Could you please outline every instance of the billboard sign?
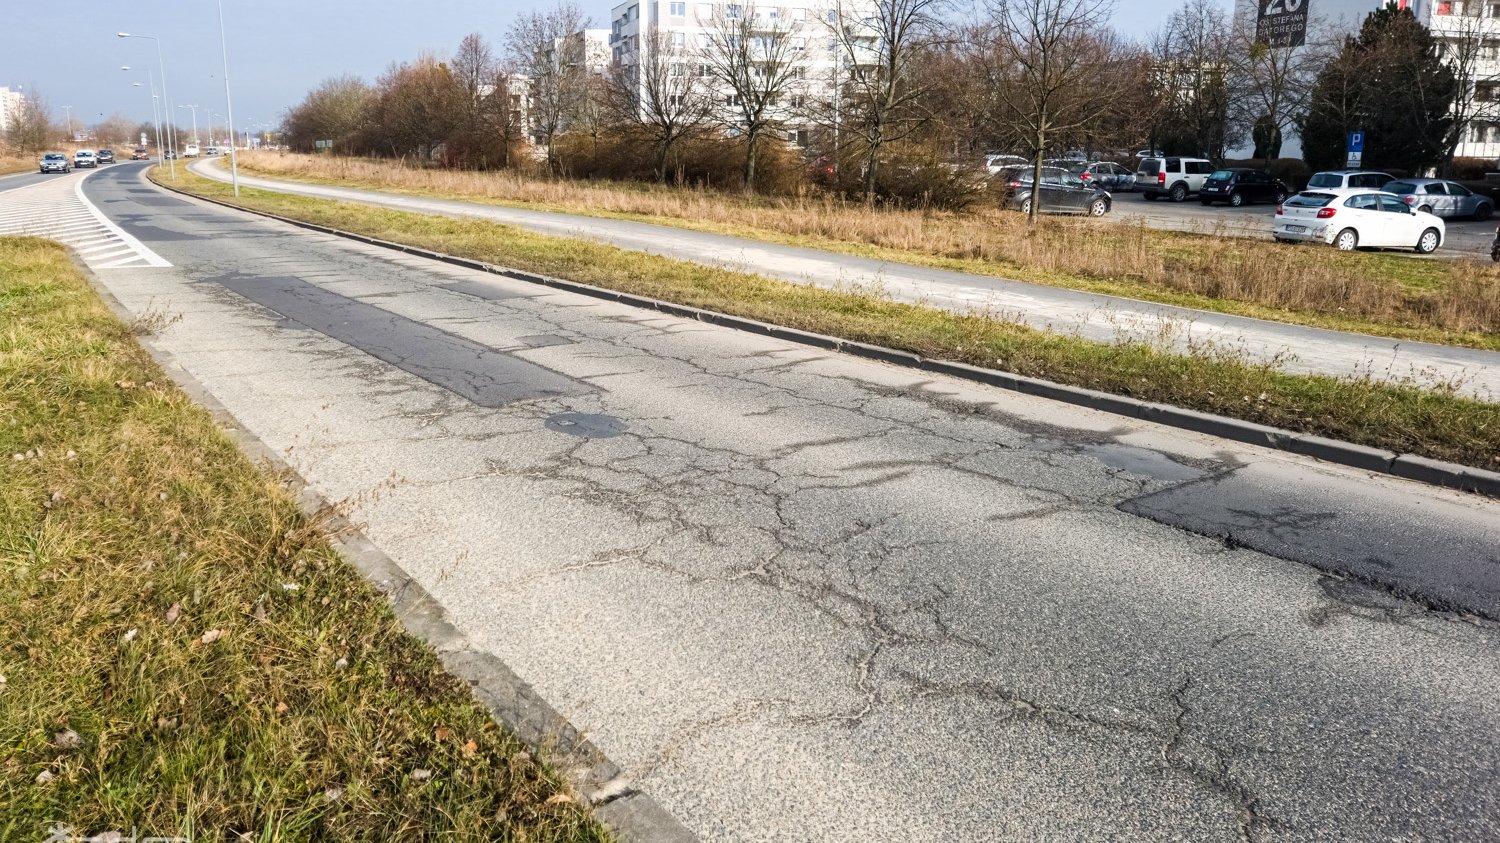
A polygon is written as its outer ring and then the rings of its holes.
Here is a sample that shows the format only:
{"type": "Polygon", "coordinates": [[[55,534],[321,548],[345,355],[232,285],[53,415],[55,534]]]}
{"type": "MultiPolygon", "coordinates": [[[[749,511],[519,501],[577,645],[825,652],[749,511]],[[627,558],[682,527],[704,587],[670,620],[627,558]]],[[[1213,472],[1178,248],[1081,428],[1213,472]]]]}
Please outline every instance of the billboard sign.
{"type": "Polygon", "coordinates": [[[1305,45],[1309,0],[1257,0],[1258,7],[1257,24],[1257,41],[1273,48],[1293,48],[1305,45]]]}

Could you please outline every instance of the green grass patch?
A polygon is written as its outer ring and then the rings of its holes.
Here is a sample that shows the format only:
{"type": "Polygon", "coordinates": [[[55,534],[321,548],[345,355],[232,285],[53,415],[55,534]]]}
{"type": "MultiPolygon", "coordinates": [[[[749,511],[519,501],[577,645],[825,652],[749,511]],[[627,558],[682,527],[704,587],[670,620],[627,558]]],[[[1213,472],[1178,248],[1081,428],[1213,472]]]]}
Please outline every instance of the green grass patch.
{"type": "MultiPolygon", "coordinates": [[[[335,178],[257,169],[252,156],[240,165],[246,172],[285,180],[647,223],[868,258],[893,263],[923,266],[1293,324],[1407,340],[1500,351],[1500,326],[1487,316],[1500,298],[1500,281],[1491,267],[1474,261],[1418,260],[1402,255],[1376,252],[1342,253],[1316,246],[1301,247],[1212,234],[1152,229],[1140,225],[1099,220],[1043,219],[1040,230],[1051,248],[1020,251],[1026,256],[1007,258],[993,244],[1005,236],[964,215],[931,213],[932,236],[898,248],[875,241],[884,236],[879,227],[851,223],[843,236],[801,233],[756,225],[664,213],[641,213],[613,210],[583,201],[520,201],[473,191],[417,189],[375,179],[335,178]],[[1059,258],[1058,251],[1078,251],[1075,259],[1059,258]],[[1319,279],[1313,292],[1307,279],[1319,279]]],[[[725,195],[721,201],[757,209],[776,208],[777,199],[725,195]]],[[[641,194],[647,202],[666,188],[610,183],[608,191],[641,194]]],[[[1138,196],[1120,195],[1113,214],[1126,217],[1138,196]]],[[[796,229],[797,210],[770,216],[796,229]]],[[[1013,224],[1011,214],[993,217],[1013,224]]]]}
{"type": "Polygon", "coordinates": [[[204,841],[605,840],[605,834],[519,742],[496,724],[426,646],[403,632],[382,596],[329,546],[317,520],[304,516],[277,476],[252,466],[210,416],[176,388],[137,343],[131,330],[150,330],[151,319],[128,327],[110,313],[59,245],[35,239],[0,238],[0,672],[0,840],[42,840],[53,823],[66,823],[81,835],[113,830],[204,841]]]}
{"type": "MultiPolygon", "coordinates": [[[[1207,348],[1186,355],[1148,344],[1103,344],[1042,331],[985,314],[965,314],[893,301],[867,291],[814,288],[620,249],[587,241],[542,235],[491,222],[420,214],[242,188],[239,205],[405,244],[701,308],[910,351],[926,356],[969,363],[1384,448],[1500,470],[1500,404],[1468,399],[1449,390],[1432,390],[1368,380],[1288,375],[1271,362],[1250,362],[1230,350],[1207,348]]],[[[190,174],[178,185],[196,194],[232,201],[229,185],[190,174]]]]}

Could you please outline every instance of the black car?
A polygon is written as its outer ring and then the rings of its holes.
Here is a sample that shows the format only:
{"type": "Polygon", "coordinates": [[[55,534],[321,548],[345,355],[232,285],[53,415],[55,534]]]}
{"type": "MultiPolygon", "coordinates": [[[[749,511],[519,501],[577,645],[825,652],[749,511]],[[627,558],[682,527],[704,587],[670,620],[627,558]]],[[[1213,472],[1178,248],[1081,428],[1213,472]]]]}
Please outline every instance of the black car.
{"type": "Polygon", "coordinates": [[[1245,168],[1228,168],[1214,171],[1204,183],[1198,195],[1204,207],[1222,201],[1234,207],[1253,202],[1283,203],[1290,191],[1284,183],[1276,179],[1266,170],[1245,168]]]}
{"type": "Polygon", "coordinates": [[[1006,206],[1030,214],[1034,193],[1040,196],[1039,213],[1069,213],[1102,216],[1110,211],[1112,199],[1108,192],[1087,183],[1077,175],[1060,168],[1044,167],[1042,171],[1042,184],[1040,192],[1033,190],[1031,170],[1014,171],[1008,184],[1009,191],[1006,206]]]}
{"type": "Polygon", "coordinates": [[[115,152],[111,149],[101,149],[97,151],[97,162],[100,164],[111,164],[115,163],[115,152]]]}

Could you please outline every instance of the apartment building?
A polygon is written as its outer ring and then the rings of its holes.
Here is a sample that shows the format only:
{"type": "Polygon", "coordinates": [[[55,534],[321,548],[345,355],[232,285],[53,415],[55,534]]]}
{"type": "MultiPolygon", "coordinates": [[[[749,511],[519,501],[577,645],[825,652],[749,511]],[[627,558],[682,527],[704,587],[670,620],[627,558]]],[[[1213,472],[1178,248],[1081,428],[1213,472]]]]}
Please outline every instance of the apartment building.
{"type": "Polygon", "coordinates": [[[13,90],[7,87],[0,87],[0,134],[6,133],[21,111],[24,98],[20,90],[13,90]]]}
{"type": "Polygon", "coordinates": [[[1443,44],[1445,53],[1456,61],[1465,61],[1472,66],[1466,90],[1461,94],[1467,101],[1473,120],[1456,150],[1456,157],[1500,159],[1500,0],[1406,0],[1401,5],[1412,10],[1417,19],[1443,44]]]}
{"type": "MultiPolygon", "coordinates": [[[[790,38],[796,77],[776,116],[781,123],[788,143],[807,146],[813,123],[810,113],[814,104],[834,102],[847,54],[834,42],[832,26],[841,19],[836,8],[841,6],[845,20],[871,21],[876,12],[873,0],[769,0],[757,3],[750,0],[628,0],[613,7],[608,39],[613,66],[627,71],[638,64],[643,40],[658,32],[673,51],[673,61],[682,65],[681,72],[709,76],[700,57],[707,44],[707,37],[725,20],[751,19],[762,36],[790,38]]],[[[714,92],[720,108],[727,110],[733,105],[729,90],[714,92]]]]}

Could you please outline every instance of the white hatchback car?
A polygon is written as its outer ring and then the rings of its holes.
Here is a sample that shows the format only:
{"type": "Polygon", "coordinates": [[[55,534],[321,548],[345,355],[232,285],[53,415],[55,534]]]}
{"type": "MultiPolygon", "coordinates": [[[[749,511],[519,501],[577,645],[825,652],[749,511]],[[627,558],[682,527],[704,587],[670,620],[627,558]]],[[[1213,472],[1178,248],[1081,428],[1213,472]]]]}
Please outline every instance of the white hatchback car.
{"type": "Polygon", "coordinates": [[[1280,242],[1324,242],[1346,252],[1364,247],[1377,248],[1408,248],[1422,254],[1434,252],[1445,240],[1445,226],[1441,218],[1410,207],[1395,195],[1374,189],[1347,189],[1306,190],[1291,197],[1276,209],[1273,237],[1280,242]]]}

